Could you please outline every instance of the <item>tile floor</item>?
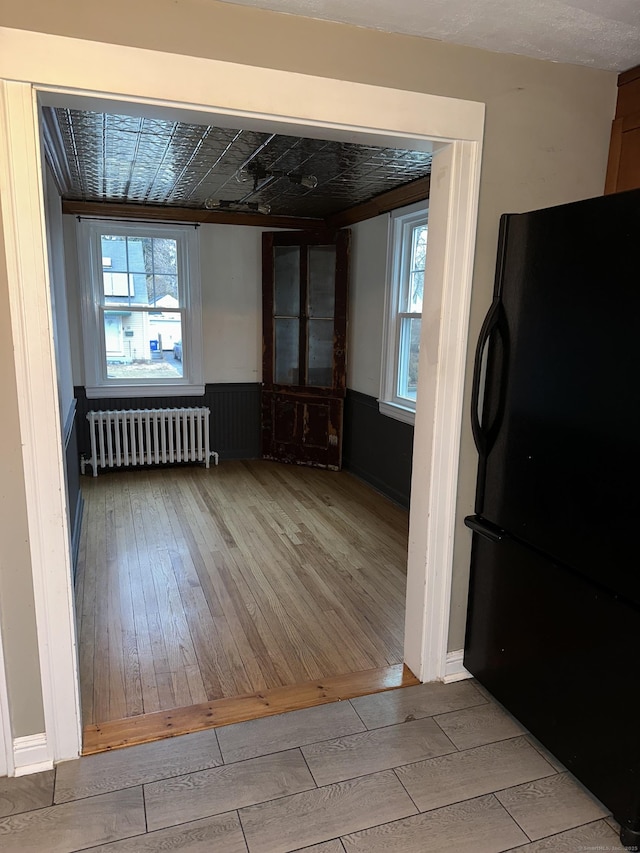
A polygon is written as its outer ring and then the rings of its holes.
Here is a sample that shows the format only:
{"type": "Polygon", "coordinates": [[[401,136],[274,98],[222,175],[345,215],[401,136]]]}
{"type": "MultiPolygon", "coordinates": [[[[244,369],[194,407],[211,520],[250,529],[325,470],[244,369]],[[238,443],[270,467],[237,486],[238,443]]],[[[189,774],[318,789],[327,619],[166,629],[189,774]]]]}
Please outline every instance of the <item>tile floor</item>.
{"type": "Polygon", "coordinates": [[[623,850],[608,812],[506,713],[470,680],[449,685],[422,685],[193,734],[61,764],[53,771],[0,781],[0,850],[7,853],[68,853],[87,849],[104,853],[150,853],[177,850],[187,853],[282,853],[305,850],[309,853],[438,853],[448,851],[549,853],[623,850]]]}

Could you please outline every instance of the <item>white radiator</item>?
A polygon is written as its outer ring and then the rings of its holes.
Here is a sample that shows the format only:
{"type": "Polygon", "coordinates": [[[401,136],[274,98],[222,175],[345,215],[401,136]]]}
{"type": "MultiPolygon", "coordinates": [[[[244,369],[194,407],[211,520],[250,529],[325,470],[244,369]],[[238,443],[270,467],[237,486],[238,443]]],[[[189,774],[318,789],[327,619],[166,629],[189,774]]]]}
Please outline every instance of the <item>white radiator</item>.
{"type": "Polygon", "coordinates": [[[84,475],[86,462],[91,464],[93,476],[97,476],[98,468],[153,465],[180,462],[204,462],[209,469],[211,456],[218,465],[218,454],[209,450],[209,408],[204,407],[181,408],[93,411],[87,413],[91,438],[91,459],[81,458],[81,470],[84,475]]]}

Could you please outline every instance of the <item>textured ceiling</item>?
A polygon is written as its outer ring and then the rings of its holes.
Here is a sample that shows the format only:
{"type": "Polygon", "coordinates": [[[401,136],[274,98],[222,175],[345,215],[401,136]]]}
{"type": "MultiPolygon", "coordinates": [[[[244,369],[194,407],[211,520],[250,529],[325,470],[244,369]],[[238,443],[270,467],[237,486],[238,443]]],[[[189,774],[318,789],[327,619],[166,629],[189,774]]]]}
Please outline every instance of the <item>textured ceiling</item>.
{"type": "Polygon", "coordinates": [[[58,164],[53,169],[64,199],[194,207],[203,207],[206,199],[269,205],[272,214],[324,218],[430,173],[431,155],[426,153],[272,134],[247,130],[210,127],[180,122],[57,108],[44,108],[45,126],[49,139],[55,139],[58,164]],[[295,177],[314,175],[318,185],[311,189],[292,182],[295,177]],[[240,169],[247,180],[240,182],[237,177],[240,169]],[[276,176],[264,175],[267,170],[278,172],[276,176]]]}
{"type": "Polygon", "coordinates": [[[453,43],[559,62],[585,65],[620,72],[640,63],[640,0],[392,0],[252,0],[223,0],[229,2],[314,18],[354,24],[359,26],[432,38],[453,43]]]}

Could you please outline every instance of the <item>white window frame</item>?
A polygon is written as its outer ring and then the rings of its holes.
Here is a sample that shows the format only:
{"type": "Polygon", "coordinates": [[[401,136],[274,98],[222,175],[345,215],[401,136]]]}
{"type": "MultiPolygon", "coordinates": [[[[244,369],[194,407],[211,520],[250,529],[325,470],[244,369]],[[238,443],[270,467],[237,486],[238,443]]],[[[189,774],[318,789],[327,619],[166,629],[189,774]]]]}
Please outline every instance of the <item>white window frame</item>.
{"type": "Polygon", "coordinates": [[[170,224],[154,224],[83,218],[77,222],[77,234],[81,297],[86,394],[88,398],[185,395],[204,395],[199,235],[196,227],[170,224]],[[104,295],[101,236],[106,233],[118,236],[142,236],[175,239],[177,243],[178,275],[181,289],[180,308],[175,310],[182,315],[182,354],[183,376],[169,379],[116,379],[107,377],[105,357],[106,347],[102,310],[104,295]]]}
{"type": "Polygon", "coordinates": [[[402,318],[407,317],[422,317],[422,314],[407,314],[403,309],[406,304],[406,291],[409,280],[413,228],[417,225],[428,223],[428,200],[393,211],[389,217],[387,256],[387,268],[384,321],[382,343],[381,385],[379,401],[379,411],[385,415],[413,425],[415,421],[415,402],[398,395],[399,375],[403,368],[400,358],[402,343],[402,318]]]}

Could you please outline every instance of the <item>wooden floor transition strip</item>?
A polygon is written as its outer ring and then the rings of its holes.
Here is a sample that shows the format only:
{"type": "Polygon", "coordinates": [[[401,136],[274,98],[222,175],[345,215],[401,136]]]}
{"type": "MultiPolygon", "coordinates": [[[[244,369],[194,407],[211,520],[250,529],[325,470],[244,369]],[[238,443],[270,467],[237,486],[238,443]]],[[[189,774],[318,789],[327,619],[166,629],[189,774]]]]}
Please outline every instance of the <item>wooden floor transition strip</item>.
{"type": "Polygon", "coordinates": [[[418,680],[406,666],[399,664],[356,673],[332,677],[230,698],[225,698],[197,705],[135,716],[85,727],[83,734],[83,755],[87,755],[239,722],[250,720],[384,691],[419,684],[418,680]]]}

